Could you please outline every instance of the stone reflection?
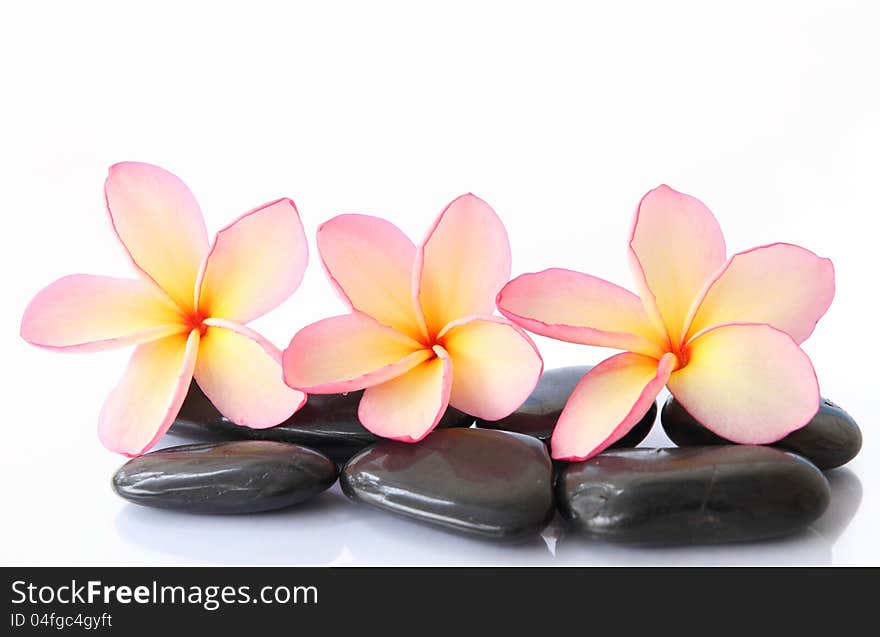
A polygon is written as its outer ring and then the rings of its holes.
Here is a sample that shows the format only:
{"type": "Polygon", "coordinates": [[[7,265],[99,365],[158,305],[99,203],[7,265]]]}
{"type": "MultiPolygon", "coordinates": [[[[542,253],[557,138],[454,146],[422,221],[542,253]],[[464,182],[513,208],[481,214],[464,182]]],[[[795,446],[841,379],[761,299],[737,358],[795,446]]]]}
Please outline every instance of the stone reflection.
{"type": "Polygon", "coordinates": [[[822,517],[813,524],[812,528],[825,537],[832,546],[842,535],[858,511],[863,497],[863,490],[861,482],[856,474],[848,468],[840,468],[826,473],[826,477],[831,485],[832,496],[829,508],[822,517]]]}
{"type": "Polygon", "coordinates": [[[371,565],[436,565],[440,566],[467,565],[554,565],[554,555],[543,536],[536,535],[525,541],[511,544],[450,531],[398,516],[363,505],[351,504],[356,513],[351,520],[345,542],[346,564],[371,565]]]}
{"type": "Polygon", "coordinates": [[[310,565],[320,566],[334,563],[342,553],[352,520],[359,513],[339,491],[338,485],[307,502],[284,510],[246,515],[197,515],[154,509],[128,504],[123,507],[115,519],[116,529],[121,539],[156,553],[155,563],[161,564],[169,562],[166,556],[173,556],[197,564],[310,565]]]}

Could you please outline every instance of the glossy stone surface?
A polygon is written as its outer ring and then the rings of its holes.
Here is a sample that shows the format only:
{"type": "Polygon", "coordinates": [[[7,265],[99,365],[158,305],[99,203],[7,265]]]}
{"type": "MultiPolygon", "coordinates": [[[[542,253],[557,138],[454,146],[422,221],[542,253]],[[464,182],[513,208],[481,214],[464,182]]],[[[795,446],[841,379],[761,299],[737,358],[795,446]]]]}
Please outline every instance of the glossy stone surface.
{"type": "MultiPolygon", "coordinates": [[[[848,413],[828,399],[822,398],[820,402],[820,410],[808,424],[772,445],[801,455],[823,470],[839,467],[853,459],[861,449],[862,435],[859,426],[848,413]]],[[[670,396],[664,405],[661,415],[662,426],[670,439],[678,446],[709,445],[724,445],[732,443],[707,429],[687,412],[680,403],[670,396]]]]}
{"type": "MultiPolygon", "coordinates": [[[[477,427],[517,432],[535,437],[549,444],[552,433],[561,412],[575,387],[592,366],[572,366],[547,370],[543,372],[535,389],[523,405],[509,416],[497,421],[476,420],[477,427]]],[[[627,435],[614,444],[611,448],[635,447],[648,435],[656,419],[657,407],[655,402],[646,414],[627,435]]]]}
{"type": "Polygon", "coordinates": [[[283,508],[302,502],[327,489],[335,482],[337,471],[335,463],[324,455],[304,447],[271,441],[234,441],[180,446],[152,452],[131,460],[118,470],[112,480],[114,490],[125,499],[140,505],[197,513],[248,513],[283,508]]]}
{"type": "MultiPolygon", "coordinates": [[[[306,404],[288,420],[278,426],[266,429],[252,429],[236,425],[223,416],[202,392],[194,381],[169,433],[198,440],[228,440],[233,439],[270,440],[302,445],[318,450],[337,462],[343,462],[368,445],[376,443],[381,439],[365,429],[358,420],[357,411],[362,391],[333,395],[310,395],[306,404]]],[[[450,407],[437,428],[471,426],[473,418],[450,407]]]]}
{"type": "Polygon", "coordinates": [[[815,466],[796,455],[766,446],[726,445],[728,446],[617,450],[604,453],[585,462],[571,464],[559,475],[556,484],[557,505],[563,516],[576,528],[591,537],[613,542],[640,544],[691,544],[757,540],[796,532],[820,517],[830,502],[830,484],[815,466]]]}
{"type": "Polygon", "coordinates": [[[351,499],[418,520],[458,531],[495,539],[520,539],[535,535],[547,524],[554,512],[551,462],[545,446],[533,437],[513,433],[476,429],[447,429],[435,431],[418,444],[384,441],[363,451],[351,459],[341,472],[340,481],[343,492],[351,499]]]}

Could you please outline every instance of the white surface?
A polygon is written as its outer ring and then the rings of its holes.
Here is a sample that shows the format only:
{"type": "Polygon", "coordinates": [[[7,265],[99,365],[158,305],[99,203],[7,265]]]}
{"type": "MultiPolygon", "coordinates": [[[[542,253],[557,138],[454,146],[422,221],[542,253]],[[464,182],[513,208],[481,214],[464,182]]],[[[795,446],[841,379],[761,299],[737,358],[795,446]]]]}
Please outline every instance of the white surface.
{"type": "MultiPolygon", "coordinates": [[[[276,3],[234,3],[235,9],[191,3],[6,3],[0,11],[0,190],[6,227],[2,235],[4,403],[0,563],[57,564],[387,564],[623,564],[693,563],[880,564],[880,447],[877,443],[878,181],[880,174],[880,94],[876,4],[847,2],[737,3],[716,11],[714,3],[446,3],[425,10],[420,3],[276,3]],[[102,400],[121,374],[129,352],[65,356],[32,348],[17,338],[20,315],[31,296],[55,278],[73,272],[125,275],[131,272],[104,216],[102,185],[108,165],[126,159],[156,162],[182,176],[199,198],[212,232],[259,203],[287,195],[296,200],[312,244],[317,224],[340,212],[365,212],[387,217],[417,239],[452,197],[471,190],[491,202],[509,228],[515,274],[556,266],[579,269],[631,286],[624,247],[632,210],[643,193],[662,181],[701,198],[717,213],[732,251],[783,239],[835,259],[838,298],[805,347],[815,363],[824,394],[845,407],[863,425],[864,450],[847,468],[830,473],[835,492],[832,513],[803,535],[771,543],[668,550],[625,550],[558,536],[556,527],[530,546],[501,547],[448,534],[349,504],[336,488],[304,508],[252,517],[191,517],[131,507],[112,494],[108,479],[122,459],[102,449],[94,425],[102,400]]],[[[342,310],[313,253],[305,282],[289,302],[253,325],[282,347],[298,327],[342,310]]],[[[538,339],[548,367],[598,361],[610,352],[538,339]]],[[[648,442],[668,444],[658,427],[648,442]]]]}

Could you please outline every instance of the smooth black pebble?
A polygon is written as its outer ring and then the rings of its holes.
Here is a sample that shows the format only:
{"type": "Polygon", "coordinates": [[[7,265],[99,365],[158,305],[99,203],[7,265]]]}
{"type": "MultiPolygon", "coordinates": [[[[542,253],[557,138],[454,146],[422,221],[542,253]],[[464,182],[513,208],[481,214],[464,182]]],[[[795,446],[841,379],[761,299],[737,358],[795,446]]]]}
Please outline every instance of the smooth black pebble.
{"type": "MultiPolygon", "coordinates": [[[[560,414],[575,387],[592,366],[572,366],[547,370],[543,372],[533,392],[521,407],[508,416],[497,421],[476,420],[477,427],[517,432],[535,437],[548,444],[560,414]]],[[[654,424],[657,414],[657,407],[655,402],[644,417],[625,436],[615,443],[609,448],[622,448],[635,447],[647,436],[654,424]]]]}
{"type": "MultiPolygon", "coordinates": [[[[357,417],[358,405],[363,391],[352,392],[345,394],[309,395],[306,404],[285,422],[277,426],[265,429],[253,429],[236,425],[218,411],[194,381],[179,413],[169,432],[174,435],[201,440],[270,440],[301,445],[318,450],[337,462],[343,463],[360,450],[381,440],[362,426],[357,417]]],[[[472,417],[450,407],[438,424],[438,428],[470,426],[474,421],[472,417]]]]}
{"type": "MultiPolygon", "coordinates": [[[[830,400],[821,398],[819,411],[807,425],[771,445],[801,455],[824,471],[846,464],[858,454],[862,445],[862,434],[857,424],[849,414],[830,400]]],[[[661,423],[668,437],[678,446],[709,445],[726,445],[732,443],[707,429],[687,412],[680,402],[670,396],[664,405],[661,415],[661,423]]]]}
{"type": "Polygon", "coordinates": [[[125,499],[140,505],[196,513],[249,513],[284,508],[305,501],[330,487],[337,478],[336,463],[317,451],[300,446],[271,441],[235,441],[177,446],[152,452],[130,460],[117,471],[112,480],[114,490],[125,499]]]}
{"type": "Polygon", "coordinates": [[[418,520],[462,532],[494,539],[524,539],[540,532],[554,514],[551,462],[545,445],[533,437],[512,433],[471,428],[436,430],[417,444],[386,441],[368,448],[351,459],[341,472],[340,481],[343,492],[351,499],[418,520]]]}
{"type": "Polygon", "coordinates": [[[594,538],[623,543],[656,545],[712,543],[755,540],[794,533],[819,518],[829,504],[831,495],[828,481],[816,467],[799,456],[767,446],[728,445],[717,447],[618,450],[606,452],[586,461],[569,465],[557,478],[556,495],[559,510],[577,529],[594,538]]]}

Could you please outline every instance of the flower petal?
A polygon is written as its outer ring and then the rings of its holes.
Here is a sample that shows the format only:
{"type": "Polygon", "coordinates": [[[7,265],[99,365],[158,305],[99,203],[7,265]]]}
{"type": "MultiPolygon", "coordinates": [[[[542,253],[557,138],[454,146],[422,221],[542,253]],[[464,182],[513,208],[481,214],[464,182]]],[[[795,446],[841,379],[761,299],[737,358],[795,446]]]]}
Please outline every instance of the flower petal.
{"type": "Polygon", "coordinates": [[[100,413],[98,432],[100,440],[109,450],[130,456],[138,455],[148,450],[163,436],[177,415],[190,385],[199,347],[199,330],[193,330],[188,334],[177,334],[138,346],[135,350],[122,380],[107,398],[100,413]]]}
{"type": "Polygon", "coordinates": [[[435,357],[425,361],[401,375],[382,383],[367,388],[360,402],[358,414],[363,426],[376,435],[404,442],[417,442],[433,430],[447,409],[452,382],[452,365],[446,352],[439,346],[434,346],[435,357]]]}
{"type": "Polygon", "coordinates": [[[111,166],[105,185],[105,197],[113,226],[135,265],[158,284],[185,310],[193,309],[196,278],[208,250],[207,232],[198,203],[186,185],[174,175],[163,169],[146,163],[126,162],[111,166]]]}
{"type": "Polygon", "coordinates": [[[566,269],[549,269],[541,272],[521,275],[503,287],[498,296],[498,309],[506,316],[519,325],[537,334],[569,342],[615,348],[660,357],[664,354],[663,339],[652,326],[638,297],[625,289],[599,278],[566,269]]]}
{"type": "Polygon", "coordinates": [[[423,336],[411,290],[416,248],[410,239],[389,221],[366,215],[346,214],[335,217],[321,225],[317,234],[318,249],[329,277],[339,293],[353,308],[371,316],[381,323],[417,339],[423,336]]]}
{"type": "Polygon", "coordinates": [[[401,374],[433,356],[432,352],[417,341],[380,323],[360,312],[324,319],[305,327],[296,334],[283,354],[284,381],[290,386],[311,393],[342,393],[362,389],[384,382],[401,374]]]}
{"type": "Polygon", "coordinates": [[[447,352],[452,362],[453,374],[451,393],[449,401],[452,406],[470,415],[487,420],[497,420],[506,416],[522,405],[534,389],[543,368],[543,361],[531,339],[518,327],[499,317],[481,316],[464,318],[447,326],[438,337],[439,342],[447,352]]]}
{"type": "Polygon", "coordinates": [[[204,315],[228,319],[240,323],[246,323],[264,314],[284,301],[296,290],[302,279],[308,259],[308,247],[303,226],[293,201],[285,198],[265,205],[245,214],[217,234],[214,244],[205,262],[200,286],[199,309],[204,315]]]}
{"type": "Polygon", "coordinates": [[[765,323],[787,333],[798,343],[803,342],[813,331],[817,322],[830,306],[835,292],[834,269],[830,260],[819,257],[810,251],[791,244],[779,243],[756,248],[734,255],[708,288],[689,329],[688,338],[710,327],[725,323],[765,323]]]}
{"type": "Polygon", "coordinates": [[[280,350],[249,328],[221,319],[209,319],[204,322],[209,326],[202,338],[195,370],[195,378],[200,388],[219,411],[233,422],[243,426],[260,429],[275,426],[286,420],[306,402],[306,394],[289,387],[283,382],[280,350]]]}
{"type": "Polygon", "coordinates": [[[607,359],[590,370],[575,388],[560,416],[551,439],[552,458],[573,461],[585,460],[599,453],[628,433],[637,422],[647,413],[656,397],[665,384],[676,364],[676,357],[672,354],[665,354],[660,360],[639,354],[625,352],[607,359]]]}
{"type": "Polygon", "coordinates": [[[726,254],[725,242],[717,221],[707,207],[697,199],[663,185],[646,194],[640,203],[636,213],[630,243],[630,261],[639,291],[649,316],[656,327],[663,327],[669,336],[672,348],[677,348],[683,340],[692,307],[706,284],[725,262],[726,254]]]}
{"type": "Polygon", "coordinates": [[[430,335],[436,335],[446,324],[465,316],[490,314],[495,310],[495,297],[510,277],[511,255],[507,233],[500,219],[488,204],[471,193],[455,198],[439,216],[417,253],[414,275],[414,292],[419,300],[430,335]]]}
{"type": "Polygon", "coordinates": [[[819,409],[819,389],[811,361],[789,335],[768,325],[746,324],[729,324],[711,328],[692,340],[688,346],[689,359],[686,365],[672,374],[668,382],[669,389],[688,412],[710,430],[726,439],[743,444],[763,444],[773,442],[806,424],[819,409]]]}
{"type": "Polygon", "coordinates": [[[123,279],[91,275],[70,275],[55,281],[36,295],[24,312],[21,327],[21,336],[28,342],[45,348],[75,351],[99,351],[153,340],[176,333],[187,331],[183,324],[183,319],[172,302],[151,282],[135,279],[123,279]]]}

